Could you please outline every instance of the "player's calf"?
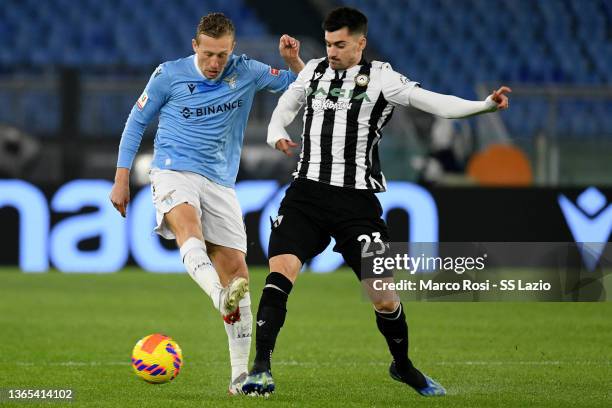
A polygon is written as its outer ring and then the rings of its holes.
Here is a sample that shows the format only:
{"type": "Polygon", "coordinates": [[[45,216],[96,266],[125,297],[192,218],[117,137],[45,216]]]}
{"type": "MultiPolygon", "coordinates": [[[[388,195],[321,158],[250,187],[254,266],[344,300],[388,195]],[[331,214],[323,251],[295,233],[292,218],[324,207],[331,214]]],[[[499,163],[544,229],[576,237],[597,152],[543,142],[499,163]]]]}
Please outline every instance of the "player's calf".
{"type": "Polygon", "coordinates": [[[262,372],[270,370],[271,358],[278,334],[284,323],[286,315],[286,304],[293,285],[283,274],[276,272],[271,272],[267,277],[258,309],[256,320],[257,327],[256,338],[256,354],[253,368],[255,372],[262,372]]]}
{"type": "Polygon", "coordinates": [[[215,308],[223,313],[220,302],[223,289],[218,274],[213,265],[206,251],[206,247],[203,241],[194,237],[190,237],[180,248],[181,258],[190,276],[204,291],[211,299],[215,308]]]}

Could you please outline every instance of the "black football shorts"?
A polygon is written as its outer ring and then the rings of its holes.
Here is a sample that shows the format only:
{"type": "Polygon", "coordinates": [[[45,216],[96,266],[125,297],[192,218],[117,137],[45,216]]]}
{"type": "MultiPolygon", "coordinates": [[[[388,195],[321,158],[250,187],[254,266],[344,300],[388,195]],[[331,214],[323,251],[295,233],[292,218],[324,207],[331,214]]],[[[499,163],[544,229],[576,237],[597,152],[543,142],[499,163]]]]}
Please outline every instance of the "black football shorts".
{"type": "Polygon", "coordinates": [[[303,264],[322,252],[329,244],[332,236],[336,241],[334,251],[340,253],[346,262],[361,280],[362,242],[369,241],[372,249],[380,247],[389,241],[387,225],[382,218],[382,208],[375,194],[370,191],[333,186],[324,183],[297,178],[289,187],[281,204],[278,217],[273,221],[269,247],[269,257],[285,254],[292,254],[298,257],[303,264]]]}

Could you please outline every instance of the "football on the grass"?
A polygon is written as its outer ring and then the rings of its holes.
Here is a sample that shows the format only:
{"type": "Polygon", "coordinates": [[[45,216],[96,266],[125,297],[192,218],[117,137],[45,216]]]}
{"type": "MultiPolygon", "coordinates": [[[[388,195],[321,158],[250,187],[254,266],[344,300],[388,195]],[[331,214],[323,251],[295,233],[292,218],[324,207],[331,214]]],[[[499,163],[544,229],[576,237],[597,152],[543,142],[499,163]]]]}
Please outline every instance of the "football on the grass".
{"type": "Polygon", "coordinates": [[[147,382],[156,384],[168,382],[176,378],[180,371],[183,363],[182,352],[178,344],[171,337],[161,334],[151,334],[139,340],[134,347],[132,354],[132,366],[138,376],[147,382]]]}

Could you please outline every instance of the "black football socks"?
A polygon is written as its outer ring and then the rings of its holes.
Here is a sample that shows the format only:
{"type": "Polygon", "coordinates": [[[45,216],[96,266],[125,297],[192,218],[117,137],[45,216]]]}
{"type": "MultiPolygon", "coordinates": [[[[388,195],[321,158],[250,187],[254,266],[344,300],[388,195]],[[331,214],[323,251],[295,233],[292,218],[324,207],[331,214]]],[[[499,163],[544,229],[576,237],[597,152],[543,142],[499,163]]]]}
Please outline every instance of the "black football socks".
{"type": "Polygon", "coordinates": [[[286,303],[293,286],[290,280],[280,273],[276,272],[271,272],[267,277],[258,308],[256,324],[257,324],[256,335],[256,354],[253,369],[253,371],[258,372],[270,370],[271,356],[279,332],[284,323],[286,314],[286,303]]]}
{"type": "Polygon", "coordinates": [[[397,309],[393,312],[387,313],[375,311],[377,327],[386,340],[390,352],[395,362],[396,368],[398,372],[404,381],[413,387],[420,389],[427,386],[426,380],[421,372],[413,366],[413,364],[408,357],[408,329],[402,304],[400,303],[397,309]]]}

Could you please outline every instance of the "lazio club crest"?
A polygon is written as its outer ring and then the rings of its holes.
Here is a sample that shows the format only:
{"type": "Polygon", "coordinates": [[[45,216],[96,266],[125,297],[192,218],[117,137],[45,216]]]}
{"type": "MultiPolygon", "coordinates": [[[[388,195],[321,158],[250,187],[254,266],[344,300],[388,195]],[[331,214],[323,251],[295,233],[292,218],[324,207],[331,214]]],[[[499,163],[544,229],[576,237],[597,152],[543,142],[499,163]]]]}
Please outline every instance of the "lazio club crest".
{"type": "Polygon", "coordinates": [[[237,76],[237,74],[234,74],[230,76],[222,80],[227,83],[231,90],[236,88],[237,76]]]}

